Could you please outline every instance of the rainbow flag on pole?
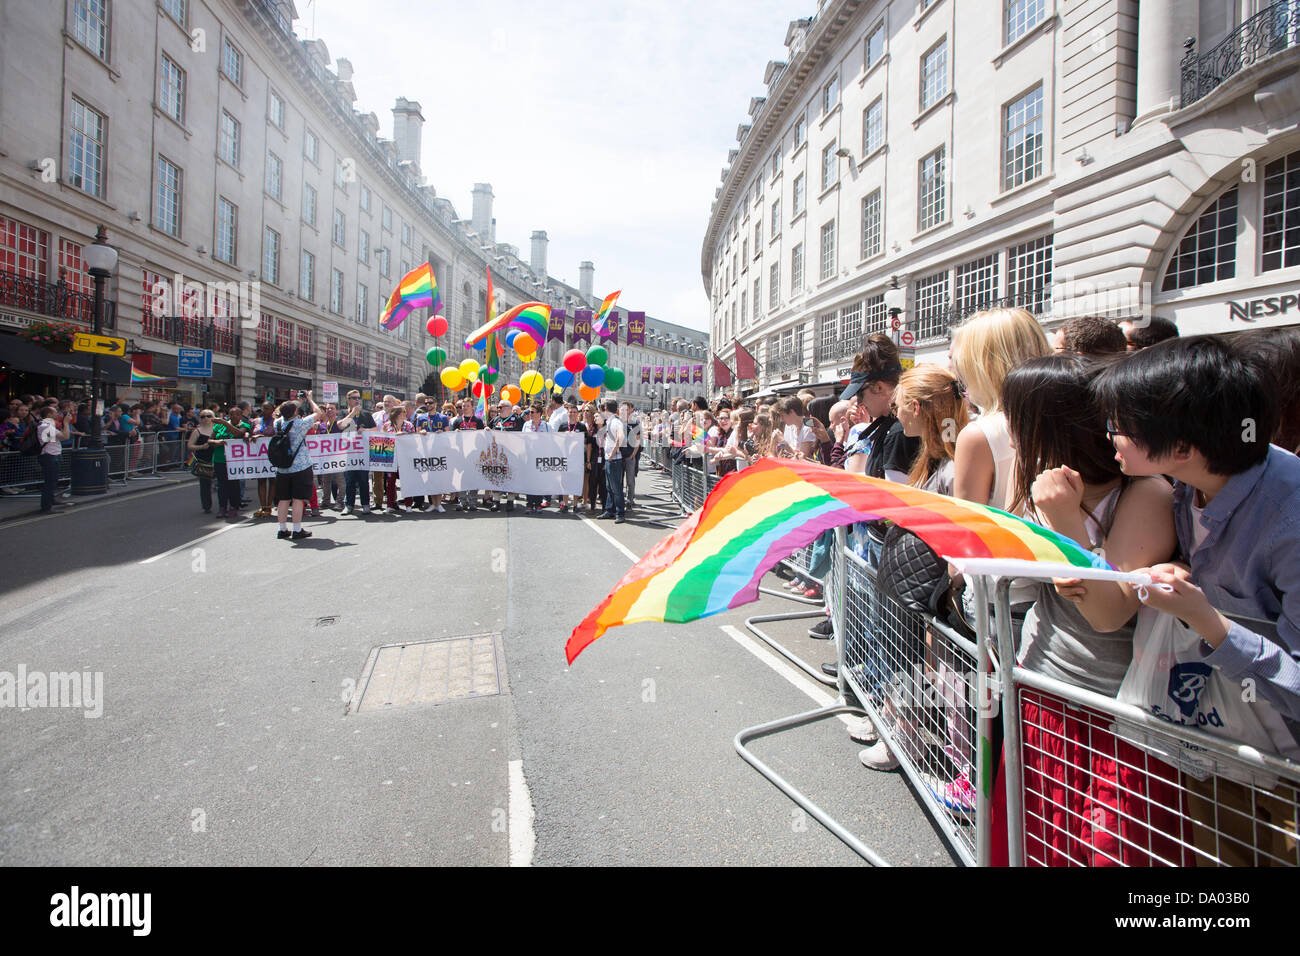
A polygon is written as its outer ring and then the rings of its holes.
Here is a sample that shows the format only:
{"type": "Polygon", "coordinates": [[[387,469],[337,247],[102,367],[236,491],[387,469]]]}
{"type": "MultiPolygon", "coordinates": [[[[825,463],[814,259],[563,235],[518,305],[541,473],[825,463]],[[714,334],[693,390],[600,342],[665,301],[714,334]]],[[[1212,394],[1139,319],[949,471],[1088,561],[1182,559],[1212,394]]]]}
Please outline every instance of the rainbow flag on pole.
{"type": "Polygon", "coordinates": [[[131,369],[131,384],[149,387],[169,387],[176,385],[176,379],[157,375],[138,369],[132,362],[131,369]]]}
{"type": "Polygon", "coordinates": [[[619,290],[605,297],[597,313],[593,318],[591,326],[593,332],[602,336],[606,335],[608,331],[608,317],[621,293],[619,290]]]}
{"type": "Polygon", "coordinates": [[[442,301],[431,265],[425,262],[403,277],[393,291],[379,320],[379,326],[390,331],[397,328],[410,312],[417,308],[428,307],[434,315],[442,311],[442,301]]]}
{"type": "Polygon", "coordinates": [[[703,507],[647,553],[573,631],[565,647],[569,664],[610,627],[639,622],[689,622],[757,600],[760,579],[776,564],[829,529],[858,522],[885,519],[916,533],[935,551],[967,573],[1047,578],[1070,577],[1150,585],[1149,576],[1119,572],[1065,536],[993,508],[808,462],[768,458],[723,479],[709,495],[703,507]]]}

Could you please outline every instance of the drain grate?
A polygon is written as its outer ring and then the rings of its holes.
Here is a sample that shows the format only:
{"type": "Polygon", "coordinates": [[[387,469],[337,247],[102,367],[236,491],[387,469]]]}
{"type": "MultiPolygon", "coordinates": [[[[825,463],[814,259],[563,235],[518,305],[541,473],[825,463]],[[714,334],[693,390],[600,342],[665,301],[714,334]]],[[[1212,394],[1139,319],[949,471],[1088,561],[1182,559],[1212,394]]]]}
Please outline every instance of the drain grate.
{"type": "Polygon", "coordinates": [[[324,616],[316,619],[313,626],[316,627],[321,627],[332,626],[337,623],[337,616],[324,616]]]}
{"type": "Polygon", "coordinates": [[[419,704],[433,704],[491,696],[501,693],[499,666],[499,634],[490,633],[403,644],[381,646],[372,651],[348,711],[361,712],[389,709],[419,704]]]}

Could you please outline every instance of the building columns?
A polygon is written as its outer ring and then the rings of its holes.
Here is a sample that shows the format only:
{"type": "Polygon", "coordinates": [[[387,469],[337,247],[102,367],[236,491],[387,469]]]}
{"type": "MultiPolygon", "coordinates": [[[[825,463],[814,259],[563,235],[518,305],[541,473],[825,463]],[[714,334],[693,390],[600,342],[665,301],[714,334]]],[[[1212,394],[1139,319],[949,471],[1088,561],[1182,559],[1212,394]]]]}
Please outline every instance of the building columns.
{"type": "Polygon", "coordinates": [[[1137,94],[1135,125],[1180,108],[1181,86],[1181,65],[1184,38],[1198,36],[1198,5],[1181,0],[1140,0],[1138,7],[1137,94]]]}

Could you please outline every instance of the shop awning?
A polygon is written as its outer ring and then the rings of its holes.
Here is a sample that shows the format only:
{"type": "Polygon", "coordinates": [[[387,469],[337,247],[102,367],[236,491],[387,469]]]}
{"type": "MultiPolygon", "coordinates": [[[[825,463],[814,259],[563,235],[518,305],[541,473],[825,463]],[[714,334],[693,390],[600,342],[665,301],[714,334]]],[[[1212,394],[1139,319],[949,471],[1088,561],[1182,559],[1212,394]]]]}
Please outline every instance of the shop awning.
{"type": "MultiPolygon", "coordinates": [[[[0,335],[0,365],[6,365],[18,370],[37,374],[83,381],[90,381],[92,374],[92,356],[85,353],[58,353],[50,351],[11,335],[0,335]]],[[[101,377],[104,382],[122,385],[130,385],[130,364],[122,359],[105,356],[100,356],[101,377]]]]}

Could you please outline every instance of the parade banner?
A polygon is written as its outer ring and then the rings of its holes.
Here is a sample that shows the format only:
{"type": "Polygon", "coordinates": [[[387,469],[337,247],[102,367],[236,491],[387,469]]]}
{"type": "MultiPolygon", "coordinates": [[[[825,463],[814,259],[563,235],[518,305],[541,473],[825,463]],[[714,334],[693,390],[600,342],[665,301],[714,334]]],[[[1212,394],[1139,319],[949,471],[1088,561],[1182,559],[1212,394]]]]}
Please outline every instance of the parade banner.
{"type": "Polygon", "coordinates": [[[704,365],[695,365],[693,368],[693,376],[692,381],[696,383],[702,383],[704,380],[704,365]]]}
{"type": "Polygon", "coordinates": [[[626,345],[638,344],[644,347],[646,325],[644,312],[627,312],[627,328],[626,345]]]}
{"type": "Polygon", "coordinates": [[[641,381],[643,383],[650,383],[651,379],[651,366],[642,366],[641,381]]]}
{"type": "Polygon", "coordinates": [[[599,339],[600,343],[609,342],[618,345],[619,315],[618,311],[611,311],[607,317],[606,326],[599,333],[599,339]]]}
{"type": "Polygon", "coordinates": [[[577,310],[572,325],[571,344],[575,344],[580,341],[590,345],[591,341],[591,322],[592,314],[591,310],[577,310]]]}
{"type": "Polygon", "coordinates": [[[690,380],[690,370],[689,366],[679,366],[679,383],[684,384],[688,383],[690,380]]]}
{"type": "Polygon", "coordinates": [[[538,495],[582,494],[584,472],[584,440],[580,433],[531,433],[483,430],[400,436],[396,443],[396,456],[402,497],[449,493],[476,489],[538,495]]]}
{"type": "Polygon", "coordinates": [[[667,369],[667,377],[666,382],[675,384],[677,381],[677,366],[669,366],[667,369]]]}
{"type": "Polygon", "coordinates": [[[654,383],[664,383],[665,379],[665,371],[664,366],[660,365],[655,367],[654,378],[654,383]]]}
{"type": "Polygon", "coordinates": [[[546,339],[546,343],[559,340],[562,344],[565,339],[565,323],[567,315],[565,310],[553,310],[550,317],[546,339]]]}
{"type": "MultiPolygon", "coordinates": [[[[303,442],[312,461],[315,474],[340,474],[349,470],[367,470],[369,466],[364,437],[353,433],[342,434],[308,435],[303,442]]],[[[268,461],[266,448],[271,438],[264,437],[245,442],[232,440],[225,445],[228,478],[235,480],[276,477],[277,471],[268,461]]]]}
{"type": "Polygon", "coordinates": [[[366,458],[366,469],[370,471],[391,472],[398,471],[396,455],[396,434],[368,433],[364,436],[366,440],[365,454],[366,458]]]}

